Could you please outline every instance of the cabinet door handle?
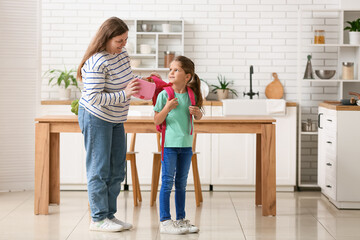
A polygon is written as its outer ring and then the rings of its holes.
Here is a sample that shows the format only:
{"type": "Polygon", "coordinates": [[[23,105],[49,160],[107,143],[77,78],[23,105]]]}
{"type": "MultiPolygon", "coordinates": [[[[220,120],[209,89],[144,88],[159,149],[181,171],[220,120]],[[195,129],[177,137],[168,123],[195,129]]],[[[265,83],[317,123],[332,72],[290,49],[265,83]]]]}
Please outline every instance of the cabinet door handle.
{"type": "Polygon", "coordinates": [[[332,186],[330,185],[326,185],[327,188],[332,188],[332,186]]]}
{"type": "Polygon", "coordinates": [[[332,164],[330,163],[326,163],[327,166],[332,166],[332,164]]]}
{"type": "Polygon", "coordinates": [[[318,127],[319,129],[323,129],[320,124],[320,119],[322,114],[323,116],[323,113],[319,113],[318,116],[318,127]]]}
{"type": "Polygon", "coordinates": [[[325,142],[331,144],[333,143],[330,141],[325,142]]]}
{"type": "Polygon", "coordinates": [[[332,122],[332,119],[327,119],[327,121],[332,122]]]}

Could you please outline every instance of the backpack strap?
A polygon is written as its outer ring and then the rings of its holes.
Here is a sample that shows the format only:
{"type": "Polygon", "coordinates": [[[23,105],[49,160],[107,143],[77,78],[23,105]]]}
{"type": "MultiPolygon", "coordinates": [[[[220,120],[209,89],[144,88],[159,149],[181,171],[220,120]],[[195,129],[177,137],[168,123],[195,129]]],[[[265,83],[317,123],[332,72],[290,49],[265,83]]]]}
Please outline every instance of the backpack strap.
{"type": "MultiPolygon", "coordinates": [[[[161,159],[163,162],[164,150],[165,137],[166,127],[166,121],[165,119],[161,125],[161,155],[162,159],[161,159]]],[[[164,89],[167,93],[168,97],[168,100],[172,100],[175,96],[175,95],[174,91],[172,87],[164,87],[164,89]]]]}
{"type": "MultiPolygon", "coordinates": [[[[195,96],[193,90],[188,86],[187,85],[187,90],[191,103],[192,106],[195,106],[196,105],[195,96]]],[[[190,120],[191,130],[190,135],[192,135],[193,131],[193,118],[191,114],[190,115],[190,120]]]]}

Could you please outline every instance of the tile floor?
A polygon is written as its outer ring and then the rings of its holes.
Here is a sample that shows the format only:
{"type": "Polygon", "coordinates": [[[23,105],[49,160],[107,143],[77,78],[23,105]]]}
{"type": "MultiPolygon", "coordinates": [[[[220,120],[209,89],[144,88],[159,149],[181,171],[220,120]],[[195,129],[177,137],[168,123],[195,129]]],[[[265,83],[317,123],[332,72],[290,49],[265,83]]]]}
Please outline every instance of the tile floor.
{"type": "MultiPolygon", "coordinates": [[[[179,236],[159,234],[159,226],[158,205],[150,208],[149,204],[150,192],[142,192],[143,201],[139,207],[133,207],[132,192],[122,192],[118,199],[118,212],[116,216],[120,219],[133,223],[135,227],[133,230],[119,233],[88,232],[89,216],[87,208],[87,192],[61,191],[61,206],[50,206],[50,215],[45,216],[41,215],[37,216],[33,215],[33,191],[28,191],[20,192],[0,193],[0,239],[12,240],[19,239],[23,240],[40,239],[48,240],[53,239],[85,240],[110,239],[204,239],[219,239],[223,240],[234,239],[244,239],[251,240],[258,239],[271,240],[275,239],[288,240],[298,239],[311,240],[360,240],[360,210],[338,210],[323,196],[318,192],[277,193],[277,217],[261,217],[261,207],[254,207],[254,192],[203,192],[204,203],[196,209],[193,191],[187,193],[187,218],[200,227],[200,233],[179,236]]],[[[172,204],[172,213],[174,213],[174,204],[172,204]]]]}

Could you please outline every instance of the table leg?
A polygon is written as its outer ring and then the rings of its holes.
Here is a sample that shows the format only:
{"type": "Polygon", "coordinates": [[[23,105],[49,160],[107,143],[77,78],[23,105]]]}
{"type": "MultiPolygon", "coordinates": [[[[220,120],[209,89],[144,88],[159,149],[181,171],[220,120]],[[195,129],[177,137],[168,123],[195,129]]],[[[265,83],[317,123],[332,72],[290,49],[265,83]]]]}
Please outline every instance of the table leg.
{"type": "Polygon", "coordinates": [[[276,216],[276,158],[275,145],[276,147],[275,138],[275,124],[262,124],[261,145],[261,154],[262,158],[261,165],[262,166],[261,170],[262,190],[262,215],[265,216],[271,215],[276,216]]]}
{"type": "Polygon", "coordinates": [[[50,125],[46,123],[36,123],[35,126],[35,180],[34,203],[34,214],[38,215],[39,214],[48,214],[49,194],[49,160],[50,138],[50,125]]]}
{"type": "Polygon", "coordinates": [[[262,192],[261,183],[262,185],[261,176],[262,178],[261,171],[261,134],[256,134],[256,188],[255,195],[256,193],[255,201],[255,205],[258,206],[262,204],[262,192]]]}
{"type": "Polygon", "coordinates": [[[50,163],[49,188],[49,203],[60,204],[60,133],[51,133],[50,136],[50,163]]]}

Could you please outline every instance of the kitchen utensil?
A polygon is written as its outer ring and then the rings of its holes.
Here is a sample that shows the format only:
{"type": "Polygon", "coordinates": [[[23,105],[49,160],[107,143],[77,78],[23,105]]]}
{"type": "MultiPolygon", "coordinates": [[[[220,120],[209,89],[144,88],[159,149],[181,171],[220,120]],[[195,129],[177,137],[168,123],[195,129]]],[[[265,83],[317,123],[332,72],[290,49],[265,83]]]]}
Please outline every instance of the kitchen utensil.
{"type": "Polygon", "coordinates": [[[165,68],[169,68],[170,67],[170,63],[174,60],[175,56],[175,52],[171,51],[165,51],[164,54],[164,66],[165,68]]]}
{"type": "Polygon", "coordinates": [[[347,80],[353,80],[354,78],[354,63],[352,62],[343,62],[342,65],[342,79],[347,80]]]}
{"type": "Polygon", "coordinates": [[[312,120],[310,119],[305,120],[307,121],[302,121],[301,128],[302,126],[302,131],[305,132],[311,132],[312,130],[312,120]]]}
{"type": "Polygon", "coordinates": [[[139,89],[137,93],[133,94],[134,97],[141,99],[147,100],[151,100],[154,94],[156,86],[155,83],[152,83],[145,80],[139,79],[137,79],[139,89]]]}
{"type": "Polygon", "coordinates": [[[357,103],[357,102],[354,97],[349,98],[351,99],[341,99],[341,104],[344,105],[356,105],[357,103]]]}
{"type": "Polygon", "coordinates": [[[144,23],[141,25],[141,29],[145,32],[151,32],[153,27],[153,25],[151,24],[144,23]]]}
{"type": "Polygon", "coordinates": [[[358,97],[359,100],[360,98],[360,93],[355,92],[351,91],[350,90],[349,95],[353,95],[358,97]]]}
{"type": "Polygon", "coordinates": [[[325,30],[315,30],[314,33],[314,44],[325,44],[325,30]]]}
{"type": "Polygon", "coordinates": [[[315,70],[315,74],[321,79],[329,79],[333,77],[335,75],[336,71],[337,70],[315,70]]]}
{"type": "Polygon", "coordinates": [[[307,63],[303,79],[314,79],[312,67],[311,60],[311,55],[308,55],[307,58],[307,60],[308,58],[307,63]]]}
{"type": "Polygon", "coordinates": [[[162,28],[163,32],[171,32],[171,24],[162,24],[162,28]]]}
{"type": "Polygon", "coordinates": [[[150,54],[152,49],[151,46],[152,45],[146,44],[141,44],[140,47],[140,53],[143,54],[150,54]]]}
{"type": "Polygon", "coordinates": [[[284,93],[283,87],[281,83],[278,78],[277,73],[272,73],[272,75],[274,78],[274,80],[269,84],[267,86],[265,90],[265,94],[267,98],[272,99],[280,99],[283,97],[283,93],[284,93]]]}

